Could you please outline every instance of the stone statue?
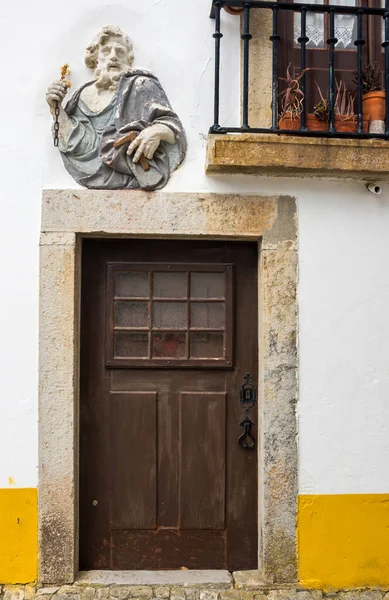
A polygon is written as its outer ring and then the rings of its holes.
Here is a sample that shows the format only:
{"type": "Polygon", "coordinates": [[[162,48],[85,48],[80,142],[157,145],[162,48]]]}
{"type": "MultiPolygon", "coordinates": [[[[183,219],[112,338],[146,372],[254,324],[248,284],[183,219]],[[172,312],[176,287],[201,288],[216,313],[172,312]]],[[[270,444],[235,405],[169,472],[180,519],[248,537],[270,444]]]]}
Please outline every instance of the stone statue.
{"type": "Polygon", "coordinates": [[[62,102],[68,90],[68,83],[62,80],[54,82],[48,89],[46,97],[54,120],[56,108],[59,104],[59,148],[65,167],[79,184],[91,189],[137,189],[153,190],[162,188],[167,182],[172,171],[178,167],[184,158],[187,146],[185,133],[177,114],[173,111],[158,79],[150,72],[132,68],[133,58],[132,42],[117,26],[105,26],[95,37],[86,50],[85,64],[94,71],[95,79],[87,83],[77,90],[63,109],[62,102]]]}

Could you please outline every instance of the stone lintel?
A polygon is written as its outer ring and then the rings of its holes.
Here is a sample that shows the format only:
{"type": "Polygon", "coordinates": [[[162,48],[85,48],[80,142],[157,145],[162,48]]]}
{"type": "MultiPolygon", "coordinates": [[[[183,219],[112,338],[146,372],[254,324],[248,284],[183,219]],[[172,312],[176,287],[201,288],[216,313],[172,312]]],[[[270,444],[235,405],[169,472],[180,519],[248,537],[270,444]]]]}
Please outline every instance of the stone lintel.
{"type": "Polygon", "coordinates": [[[241,173],[286,176],[298,176],[341,177],[345,178],[389,180],[389,142],[384,140],[367,139],[314,138],[283,135],[250,133],[244,134],[209,135],[207,145],[206,174],[226,174],[241,173]]]}
{"type": "Polygon", "coordinates": [[[201,238],[205,236],[226,239],[258,239],[270,231],[278,217],[276,198],[253,194],[175,193],[122,190],[108,191],[83,190],[47,190],[43,192],[42,232],[48,233],[61,232],[77,233],[89,235],[110,236],[194,237],[201,238]]]}

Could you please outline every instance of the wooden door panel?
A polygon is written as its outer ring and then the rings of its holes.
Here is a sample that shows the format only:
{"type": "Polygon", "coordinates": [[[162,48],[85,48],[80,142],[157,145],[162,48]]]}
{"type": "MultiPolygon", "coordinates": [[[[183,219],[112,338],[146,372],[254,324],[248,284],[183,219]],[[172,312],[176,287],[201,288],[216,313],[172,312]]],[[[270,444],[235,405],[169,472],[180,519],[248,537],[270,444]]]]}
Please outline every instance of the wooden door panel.
{"type": "Polygon", "coordinates": [[[110,394],[110,483],[111,491],[110,514],[110,529],[156,529],[157,523],[157,393],[143,392],[130,392],[110,394]]]}
{"type": "MultiPolygon", "coordinates": [[[[179,436],[179,412],[177,402],[176,395],[168,392],[165,386],[159,385],[158,400],[158,488],[158,523],[160,527],[164,527],[173,528],[177,526],[177,516],[179,513],[179,448],[178,444],[179,436]]],[[[115,374],[119,375],[119,371],[115,374]]]]}
{"type": "MultiPolygon", "coordinates": [[[[167,398],[178,391],[185,392],[201,393],[205,390],[209,392],[220,392],[225,390],[225,385],[221,385],[220,381],[213,371],[205,371],[197,370],[195,377],[188,379],[188,371],[182,371],[178,369],[170,371],[158,370],[158,386],[159,402],[161,402],[161,393],[167,398]]],[[[135,369],[131,371],[131,381],[130,386],[142,390],[154,392],[156,389],[156,383],[153,377],[145,377],[145,371],[135,369]]],[[[125,391],[129,389],[129,378],[128,371],[124,369],[113,369],[110,374],[110,389],[113,391],[125,391]]]]}
{"type": "Polygon", "coordinates": [[[112,552],[111,559],[112,569],[127,570],[130,563],[132,569],[139,570],[152,570],[177,569],[184,567],[190,569],[220,569],[225,563],[226,536],[225,531],[218,530],[180,531],[176,529],[158,529],[151,538],[149,532],[134,531],[128,532],[113,531],[111,540],[112,552]]]}
{"type": "MultiPolygon", "coordinates": [[[[254,569],[257,564],[257,452],[242,449],[238,444],[244,412],[239,402],[240,387],[247,371],[257,380],[257,247],[254,243],[109,240],[85,240],[83,248],[81,347],[80,559],[81,569],[138,569],[209,568],[254,569]],[[145,334],[146,343],[132,339],[117,350],[115,337],[118,333],[145,334]],[[186,338],[180,350],[171,346],[177,331],[186,338]],[[160,336],[162,345],[155,350],[153,337],[160,336]],[[180,305],[175,318],[172,303],[180,305]]],[[[255,407],[250,416],[256,422],[255,407]]]]}
{"type": "Polygon", "coordinates": [[[180,488],[181,506],[180,522],[182,529],[225,529],[225,430],[226,426],[225,417],[226,393],[188,393],[181,393],[181,484],[180,488]]]}

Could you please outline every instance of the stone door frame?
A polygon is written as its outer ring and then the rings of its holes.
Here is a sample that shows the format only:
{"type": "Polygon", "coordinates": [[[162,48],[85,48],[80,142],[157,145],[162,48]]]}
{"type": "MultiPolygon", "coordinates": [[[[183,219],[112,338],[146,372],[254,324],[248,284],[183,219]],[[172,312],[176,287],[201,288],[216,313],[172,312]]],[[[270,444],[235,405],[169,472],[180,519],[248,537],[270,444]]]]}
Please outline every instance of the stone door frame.
{"type": "Polygon", "coordinates": [[[296,528],[297,484],[297,431],[296,408],[298,387],[297,300],[297,267],[298,257],[296,200],[290,196],[265,197],[254,194],[169,193],[163,192],[68,190],[47,190],[43,192],[40,253],[39,399],[39,581],[46,583],[72,583],[78,571],[78,462],[79,400],[79,348],[81,239],[86,236],[105,237],[258,240],[259,299],[258,457],[259,461],[258,518],[259,533],[258,578],[265,583],[289,583],[297,581],[296,528]]]}

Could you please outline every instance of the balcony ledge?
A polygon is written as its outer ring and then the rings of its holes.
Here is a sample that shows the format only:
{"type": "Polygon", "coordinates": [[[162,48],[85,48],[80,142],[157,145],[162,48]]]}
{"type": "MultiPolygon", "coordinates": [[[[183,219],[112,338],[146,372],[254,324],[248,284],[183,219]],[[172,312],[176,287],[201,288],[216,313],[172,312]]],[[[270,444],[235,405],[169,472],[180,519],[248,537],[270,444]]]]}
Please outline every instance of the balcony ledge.
{"type": "Polygon", "coordinates": [[[209,134],[207,143],[206,174],[237,174],[241,173],[278,176],[310,176],[364,179],[389,180],[389,141],[374,139],[311,138],[285,135],[244,133],[246,134],[209,134]]]}

